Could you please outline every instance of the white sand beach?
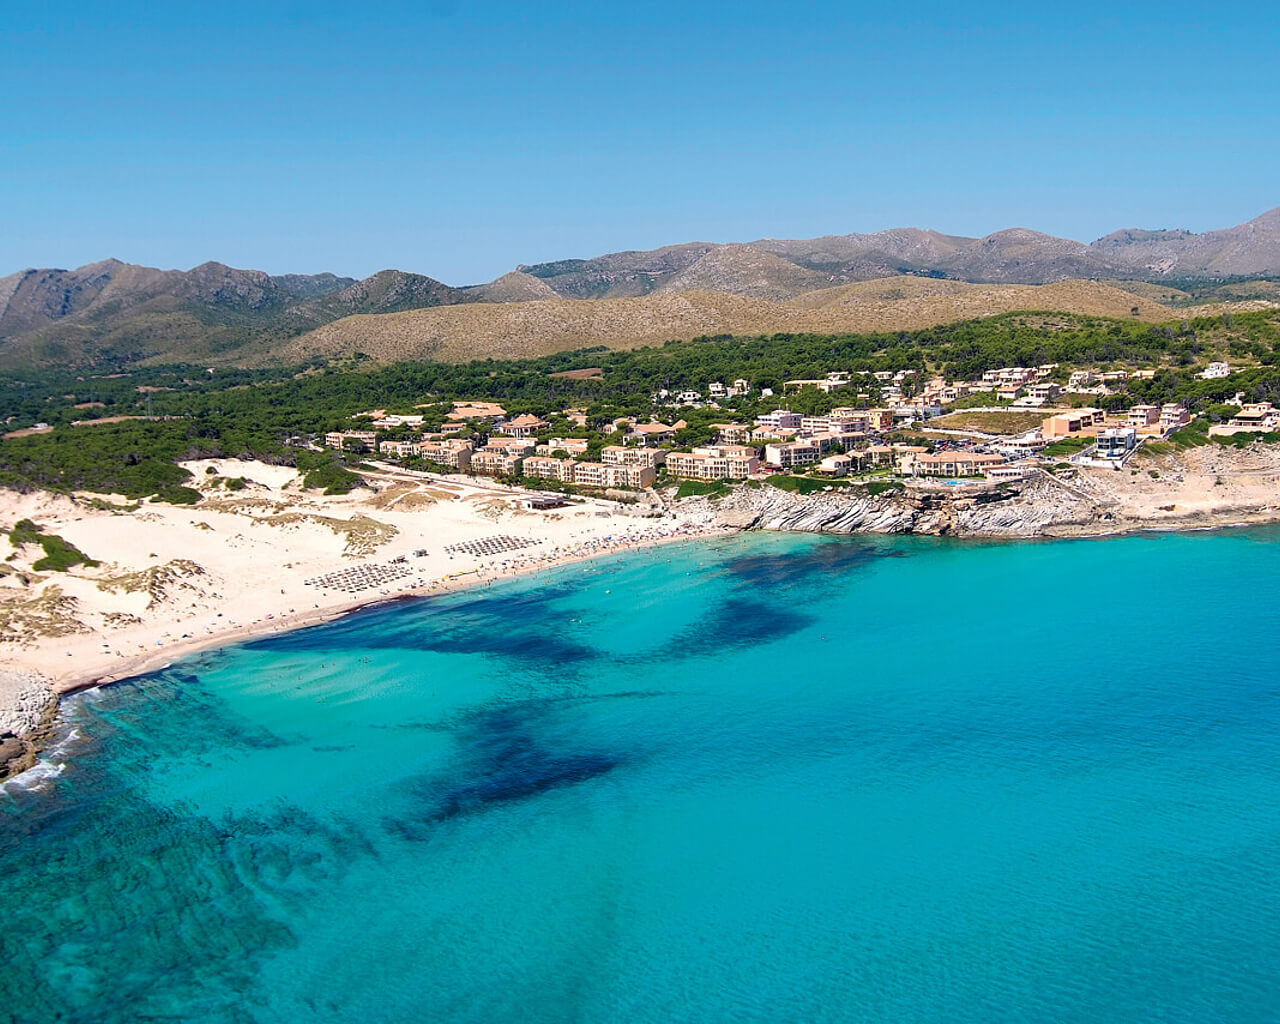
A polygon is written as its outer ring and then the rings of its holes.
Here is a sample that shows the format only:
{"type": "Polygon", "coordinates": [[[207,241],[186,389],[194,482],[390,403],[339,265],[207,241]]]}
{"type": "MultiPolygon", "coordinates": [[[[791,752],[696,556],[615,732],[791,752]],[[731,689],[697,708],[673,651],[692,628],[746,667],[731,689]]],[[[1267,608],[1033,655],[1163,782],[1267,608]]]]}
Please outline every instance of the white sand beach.
{"type": "MultiPolygon", "coordinates": [[[[16,680],[40,676],[58,694],[152,670],[190,651],[318,623],[370,603],[475,584],[558,563],[669,540],[720,532],[707,518],[681,517],[647,506],[578,498],[563,507],[535,512],[523,506],[530,492],[462,476],[430,476],[387,467],[365,475],[370,486],[339,497],[304,490],[294,469],[255,462],[204,460],[185,464],[207,497],[194,507],[130,502],[122,498],[0,492],[0,526],[26,518],[102,563],[65,572],[39,572],[32,567],[44,553],[35,543],[11,550],[0,577],[0,662],[16,680]],[[232,492],[218,481],[242,477],[250,483],[232,492]]],[[[17,682],[0,689],[0,711],[23,689],[17,682]]]]}

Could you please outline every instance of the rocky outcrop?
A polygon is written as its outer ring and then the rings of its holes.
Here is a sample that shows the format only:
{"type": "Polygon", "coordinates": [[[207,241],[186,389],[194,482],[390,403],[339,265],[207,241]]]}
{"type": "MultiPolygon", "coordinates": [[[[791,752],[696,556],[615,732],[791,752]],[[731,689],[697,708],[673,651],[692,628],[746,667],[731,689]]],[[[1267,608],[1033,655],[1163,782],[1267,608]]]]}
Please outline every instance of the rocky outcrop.
{"type": "Polygon", "coordinates": [[[687,499],[681,509],[704,512],[727,528],[846,534],[863,533],[947,535],[962,537],[1033,537],[1054,535],[1058,532],[1108,532],[1115,527],[1109,501],[1039,471],[1027,480],[998,486],[981,484],[951,488],[908,488],[876,495],[856,484],[802,496],[767,485],[736,487],[725,497],[687,499]]]}
{"type": "Polygon", "coordinates": [[[38,675],[0,670],[0,780],[25,769],[33,762],[39,740],[49,727],[57,708],[57,699],[47,683],[38,675]]]}
{"type": "Polygon", "coordinates": [[[6,733],[19,736],[29,735],[43,724],[56,704],[56,698],[48,684],[37,675],[8,671],[0,671],[0,692],[5,698],[0,704],[0,734],[6,733]]]}

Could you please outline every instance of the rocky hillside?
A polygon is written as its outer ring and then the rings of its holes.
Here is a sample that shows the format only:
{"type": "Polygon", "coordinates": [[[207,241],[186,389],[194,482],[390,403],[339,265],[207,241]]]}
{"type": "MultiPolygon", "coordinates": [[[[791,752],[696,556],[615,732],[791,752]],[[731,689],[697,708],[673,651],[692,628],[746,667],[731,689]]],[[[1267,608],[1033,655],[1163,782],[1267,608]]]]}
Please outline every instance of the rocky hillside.
{"type": "Polygon", "coordinates": [[[665,281],[658,290],[662,292],[712,291],[773,301],[783,301],[808,290],[826,287],[831,283],[828,275],[815,270],[810,270],[756,247],[745,245],[727,245],[710,250],[694,262],[665,281]]]}
{"type": "Polygon", "coordinates": [[[1046,295],[972,291],[968,286],[1055,285],[1077,293],[1091,281],[1119,281],[1144,303],[1276,300],[1280,265],[1280,207],[1237,227],[1197,234],[1182,230],[1121,230],[1088,244],[1015,227],[975,239],[912,228],[802,240],[763,239],[747,244],[692,243],[521,267],[487,284],[458,288],[422,275],[388,269],[359,281],[330,274],[275,276],[209,262],[187,271],[167,271],[108,260],[75,269],[28,269],[0,279],[0,368],[43,364],[120,365],[142,360],[259,363],[302,350],[327,351],[333,338],[366,333],[383,339],[403,331],[404,321],[343,327],[297,344],[295,339],[350,318],[483,305],[488,311],[426,318],[427,333],[415,343],[397,342],[396,349],[455,351],[455,323],[477,330],[468,355],[484,356],[527,346],[548,352],[563,342],[621,345],[688,337],[688,331],[906,328],[1015,308],[1129,314],[1111,297],[1068,296],[1068,305],[1050,306],[1046,295]],[[652,299],[615,316],[613,307],[547,307],[512,313],[505,305],[652,299]],[[496,349],[486,339],[506,324],[515,332],[496,349]],[[841,317],[814,318],[819,309],[841,317]],[[766,304],[743,308],[736,300],[766,304]]]}
{"type": "Polygon", "coordinates": [[[464,361],[479,357],[515,358],[599,345],[626,349],[703,335],[790,332],[828,333],[910,329],[1021,310],[1050,310],[1130,319],[1169,320],[1178,314],[1145,298],[1096,282],[1072,281],[1051,285],[980,285],[913,278],[898,278],[813,291],[790,302],[776,302],[712,291],[665,292],[637,297],[589,300],[541,300],[518,303],[445,306],[390,315],[348,317],[296,338],[270,354],[286,362],[346,356],[358,351],[384,361],[428,358],[446,361],[464,361]]]}
{"type": "Polygon", "coordinates": [[[780,262],[769,268],[768,295],[754,282],[755,292],[738,291],[768,298],[786,298],[805,288],[805,280],[784,264],[821,274],[829,285],[901,275],[935,276],[970,282],[1039,284],[1078,278],[1111,280],[1280,275],[1280,211],[1280,207],[1237,227],[1197,234],[1184,230],[1120,230],[1089,244],[1020,228],[1005,229],[978,239],[910,228],[800,240],[763,239],[741,246],[698,243],[643,252],[615,253],[593,259],[565,261],[520,268],[541,279],[563,297],[590,298],[640,295],[670,287],[700,261],[717,261],[726,250],[746,249],[775,255],[780,262]]]}
{"type": "Polygon", "coordinates": [[[329,274],[272,276],[259,271],[237,269],[210,262],[187,271],[166,271],[109,260],[72,270],[28,270],[0,279],[0,365],[39,363],[90,363],[100,360],[125,362],[152,357],[177,361],[233,359],[272,347],[280,341],[349,315],[385,313],[479,300],[465,289],[454,288],[424,276],[388,269],[361,281],[329,274]]]}
{"type": "Polygon", "coordinates": [[[1113,260],[1135,278],[1156,279],[1160,276],[1195,277],[1257,276],[1280,273],[1280,208],[1276,208],[1244,224],[1198,235],[1184,230],[1162,231],[1126,230],[1112,233],[1094,242],[1089,248],[1105,259],[1113,260]]]}

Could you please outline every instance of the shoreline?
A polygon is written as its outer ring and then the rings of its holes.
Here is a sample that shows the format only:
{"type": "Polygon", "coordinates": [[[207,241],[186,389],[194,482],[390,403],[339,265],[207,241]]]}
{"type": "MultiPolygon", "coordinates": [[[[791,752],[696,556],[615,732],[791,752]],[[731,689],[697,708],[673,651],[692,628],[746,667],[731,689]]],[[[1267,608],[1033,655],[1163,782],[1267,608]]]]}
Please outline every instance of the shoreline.
{"type": "Polygon", "coordinates": [[[636,543],[615,545],[590,553],[566,556],[495,572],[480,570],[462,570],[452,578],[439,581],[430,586],[409,588],[397,593],[373,595],[323,609],[277,617],[265,629],[261,623],[234,627],[222,633],[176,642],[163,650],[125,660],[118,672],[88,672],[48,683],[57,698],[161,670],[178,659],[200,651],[232,646],[278,633],[292,632],[326,624],[368,608],[463,591],[485,584],[508,580],[631,551],[638,551],[670,544],[722,537],[744,532],[731,529],[712,529],[701,532],[645,539],[636,543]]]}
{"type": "MultiPolygon", "coordinates": [[[[571,555],[489,573],[481,569],[459,571],[456,575],[424,587],[415,587],[396,593],[357,598],[340,605],[277,617],[266,629],[262,623],[233,627],[222,633],[176,642],[164,649],[127,659],[116,671],[91,671],[46,681],[50,690],[58,698],[161,670],[178,659],[200,651],[232,646],[277,633],[286,633],[323,625],[372,607],[474,589],[480,585],[509,580],[609,556],[677,543],[704,540],[753,533],[790,533],[832,537],[886,535],[864,529],[847,534],[825,531],[772,530],[765,528],[740,528],[724,526],[698,532],[646,539],[636,543],[615,545],[591,553],[571,555]]],[[[1082,529],[1078,532],[1046,532],[1032,537],[996,533],[957,535],[925,533],[899,535],[934,536],[955,541],[984,541],[1025,542],[1124,538],[1144,534],[1212,532],[1280,524],[1280,510],[1252,519],[1232,519],[1220,522],[1132,523],[1109,529],[1082,529]]]]}
{"type": "Polygon", "coordinates": [[[585,553],[569,555],[495,571],[462,570],[450,578],[436,581],[430,586],[408,588],[398,593],[373,595],[326,608],[281,617],[269,622],[238,626],[221,633],[181,640],[164,649],[134,656],[110,671],[93,670],[50,679],[44,674],[27,673],[32,682],[44,686],[53,697],[41,719],[19,737],[27,747],[25,754],[0,767],[0,788],[38,766],[54,737],[64,698],[164,670],[180,659],[202,652],[236,646],[269,636],[322,626],[369,608],[467,591],[497,582],[503,582],[624,553],[653,549],[673,544],[717,539],[744,532],[727,528],[706,528],[696,531],[648,538],[632,543],[615,544],[585,553]]]}
{"type": "MultiPolygon", "coordinates": [[[[184,657],[246,643],[268,636],[321,626],[368,608],[459,592],[616,555],[679,543],[709,540],[750,533],[790,533],[832,537],[887,534],[865,529],[844,533],[834,531],[745,528],[713,523],[696,528],[685,522],[678,533],[603,546],[594,550],[505,567],[459,570],[448,577],[388,594],[380,593],[321,608],[237,626],[221,632],[175,641],[163,649],[127,657],[121,664],[55,676],[28,674],[48,689],[53,698],[42,718],[20,738],[27,745],[26,755],[0,766],[0,787],[38,766],[53,739],[64,697],[161,671],[184,657]]],[[[1280,509],[1241,516],[1241,509],[1219,518],[1212,514],[1167,521],[1132,520],[1101,530],[1098,524],[1062,524],[1059,530],[1047,530],[1037,535],[904,533],[898,535],[933,536],[954,541],[1012,542],[1116,539],[1145,534],[1212,532],[1280,524],[1280,509]]]]}

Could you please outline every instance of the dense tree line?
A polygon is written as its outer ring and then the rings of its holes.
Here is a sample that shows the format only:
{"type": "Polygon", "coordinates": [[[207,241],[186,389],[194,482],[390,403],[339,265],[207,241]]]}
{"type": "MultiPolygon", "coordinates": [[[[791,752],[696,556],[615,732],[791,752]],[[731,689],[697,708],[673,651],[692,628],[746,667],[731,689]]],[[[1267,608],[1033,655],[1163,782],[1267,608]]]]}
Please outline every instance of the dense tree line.
{"type": "MultiPolygon", "coordinates": [[[[828,370],[873,371],[915,369],[919,379],[936,372],[961,380],[1001,366],[1061,363],[1060,377],[1074,366],[1159,368],[1151,380],[1132,382],[1123,402],[1182,400],[1201,410],[1243,390],[1250,399],[1280,400],[1280,370],[1276,366],[1280,321],[1269,311],[1159,325],[1053,313],[1018,313],[919,330],[845,335],[781,334],[756,337],[708,337],[630,351],[586,349],[534,359],[451,364],[420,362],[379,365],[358,358],[341,364],[250,370],[181,366],[138,367],[125,374],[92,376],[47,370],[0,378],[0,406],[11,430],[43,421],[58,427],[50,433],[0,441],[0,484],[15,487],[81,489],[138,497],[159,492],[184,501],[186,473],[173,463],[189,458],[247,456],[299,465],[315,486],[341,490],[357,482],[337,454],[308,452],[302,443],[326,431],[352,426],[352,416],[377,408],[424,415],[427,428],[439,426],[455,399],[500,401],[510,413],[530,412],[545,416],[574,405],[587,411],[593,430],[578,432],[599,446],[612,418],[628,415],[686,419],[676,442],[685,446],[710,439],[712,423],[734,416],[749,417],[780,404],[780,397],[760,397],[761,386],[780,390],[786,379],[822,377],[828,370]],[[740,377],[752,382],[753,396],[729,399],[721,410],[665,408],[651,397],[661,391],[706,390],[709,381],[731,382],[740,377]],[[1208,353],[1229,350],[1261,364],[1225,380],[1202,381],[1188,368],[1208,353]],[[69,427],[74,419],[157,416],[105,425],[69,427]],[[556,377],[555,373],[593,367],[602,372],[592,379],[556,377]]],[[[811,388],[786,397],[796,411],[820,414],[836,404],[860,404],[856,393],[866,390],[868,405],[879,399],[875,378],[861,376],[851,387],[828,395],[811,388]]],[[[575,433],[569,421],[553,420],[553,432],[575,433]]]]}

